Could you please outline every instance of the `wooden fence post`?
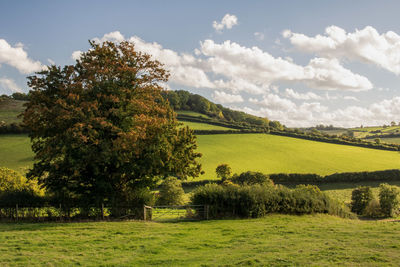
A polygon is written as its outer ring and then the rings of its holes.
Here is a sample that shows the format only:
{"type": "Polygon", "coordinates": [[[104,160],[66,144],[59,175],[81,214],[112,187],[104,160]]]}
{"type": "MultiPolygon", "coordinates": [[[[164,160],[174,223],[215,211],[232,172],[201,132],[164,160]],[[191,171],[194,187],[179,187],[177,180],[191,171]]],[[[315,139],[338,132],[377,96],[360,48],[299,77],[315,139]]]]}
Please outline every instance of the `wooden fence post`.
{"type": "Polygon", "coordinates": [[[16,204],[16,220],[18,223],[18,204],[16,204]]]}
{"type": "Polygon", "coordinates": [[[102,221],[103,219],[104,221],[104,203],[102,203],[101,206],[102,221]]]}
{"type": "Polygon", "coordinates": [[[209,207],[207,204],[205,207],[206,216],[206,220],[210,219],[209,218],[209,207]]]}
{"type": "Polygon", "coordinates": [[[62,207],[60,202],[59,207],[59,218],[61,222],[62,220],[62,207]]]}
{"type": "Polygon", "coordinates": [[[146,220],[146,207],[145,204],[143,210],[144,208],[144,216],[143,217],[145,222],[146,220]]]}

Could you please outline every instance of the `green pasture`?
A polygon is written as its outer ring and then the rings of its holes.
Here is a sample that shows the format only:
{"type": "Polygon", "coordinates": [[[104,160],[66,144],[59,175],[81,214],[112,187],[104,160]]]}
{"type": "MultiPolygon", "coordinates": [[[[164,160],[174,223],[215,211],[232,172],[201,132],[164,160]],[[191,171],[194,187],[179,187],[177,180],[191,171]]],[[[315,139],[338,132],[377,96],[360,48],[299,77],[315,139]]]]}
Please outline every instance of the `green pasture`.
{"type": "Polygon", "coordinates": [[[177,110],[179,111],[174,111],[177,113],[181,115],[185,115],[194,117],[198,117],[205,118],[209,119],[210,117],[204,114],[199,113],[197,112],[185,110],[177,110]]]}
{"type": "MultiPolygon", "coordinates": [[[[203,155],[201,161],[205,174],[197,179],[215,179],[215,168],[222,163],[230,164],[234,172],[238,173],[249,170],[267,173],[315,173],[323,175],[339,172],[354,171],[371,171],[398,168],[400,167],[400,153],[396,152],[333,144],[280,136],[263,134],[221,134],[217,135],[201,135],[197,136],[198,144],[198,149],[203,155]]],[[[25,135],[0,135],[0,165],[20,171],[33,165],[33,154],[30,148],[29,138],[25,135]]]]}
{"type": "Polygon", "coordinates": [[[400,138],[398,137],[396,138],[380,138],[382,142],[387,143],[396,144],[400,144],[400,138]]]}
{"type": "Polygon", "coordinates": [[[207,179],[211,179],[215,177],[215,168],[222,163],[226,163],[230,165],[234,172],[238,173],[249,170],[267,173],[316,173],[322,175],[331,174],[336,172],[371,171],[398,168],[400,167],[400,153],[392,151],[387,151],[343,145],[332,144],[273,135],[261,134],[229,134],[225,135],[208,135],[198,136],[199,151],[204,155],[201,160],[205,174],[200,178],[207,179]]]}
{"type": "Polygon", "coordinates": [[[400,227],[398,221],[367,221],[343,219],[326,215],[308,215],[304,216],[282,215],[271,215],[260,219],[224,220],[172,223],[162,223],[131,221],[125,222],[55,223],[21,223],[17,224],[9,223],[0,224],[0,266],[72,266],[76,265],[91,266],[232,266],[240,265],[277,266],[397,266],[400,261],[399,244],[400,227]]]}
{"type": "Polygon", "coordinates": [[[0,124],[3,120],[6,124],[21,122],[22,118],[18,118],[19,113],[20,115],[24,109],[23,105],[26,101],[19,101],[8,99],[6,100],[0,101],[0,124]]]}
{"type": "Polygon", "coordinates": [[[182,122],[184,126],[189,126],[191,129],[196,130],[236,130],[234,129],[225,127],[214,125],[202,123],[192,122],[184,121],[180,121],[182,122]]]}

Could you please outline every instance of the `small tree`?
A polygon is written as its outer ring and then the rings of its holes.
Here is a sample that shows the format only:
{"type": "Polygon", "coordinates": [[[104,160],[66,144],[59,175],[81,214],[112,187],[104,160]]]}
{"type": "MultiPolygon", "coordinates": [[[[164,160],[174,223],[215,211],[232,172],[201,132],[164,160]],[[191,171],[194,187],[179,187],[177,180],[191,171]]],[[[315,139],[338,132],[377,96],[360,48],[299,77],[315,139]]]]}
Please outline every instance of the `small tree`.
{"type": "Polygon", "coordinates": [[[185,202],[183,198],[185,193],[182,187],[181,181],[174,177],[168,177],[162,182],[159,194],[158,204],[163,205],[181,205],[185,202]]]}
{"type": "Polygon", "coordinates": [[[228,164],[219,164],[221,165],[217,166],[216,171],[217,177],[224,181],[230,178],[232,173],[232,169],[230,168],[228,164]]]}
{"type": "Polygon", "coordinates": [[[352,197],[351,208],[352,212],[354,212],[358,214],[363,214],[370,201],[373,199],[373,194],[371,188],[367,186],[362,186],[358,187],[352,191],[352,197]]]}
{"type": "Polygon", "coordinates": [[[399,188],[395,186],[393,186],[386,184],[381,184],[379,188],[380,188],[379,195],[379,203],[380,201],[381,210],[384,216],[391,217],[395,216],[399,214],[399,206],[400,202],[399,193],[399,188]]]}

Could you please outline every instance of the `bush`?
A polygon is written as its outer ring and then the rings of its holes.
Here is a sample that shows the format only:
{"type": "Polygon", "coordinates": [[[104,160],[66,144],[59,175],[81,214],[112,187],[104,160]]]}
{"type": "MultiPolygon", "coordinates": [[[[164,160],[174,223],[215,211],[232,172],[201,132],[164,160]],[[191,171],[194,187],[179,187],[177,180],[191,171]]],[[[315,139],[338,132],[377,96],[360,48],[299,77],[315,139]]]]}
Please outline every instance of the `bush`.
{"type": "Polygon", "coordinates": [[[373,198],[373,194],[371,188],[366,186],[360,186],[358,187],[352,191],[352,197],[351,208],[352,212],[354,212],[360,215],[364,213],[365,209],[373,198]]]}
{"type": "Polygon", "coordinates": [[[240,185],[253,185],[257,184],[268,185],[273,185],[273,183],[269,176],[264,174],[260,172],[256,172],[246,171],[248,172],[244,172],[239,175],[235,174],[231,179],[233,183],[240,185]]]}
{"type": "Polygon", "coordinates": [[[387,217],[391,217],[395,216],[399,214],[399,206],[400,202],[399,195],[399,188],[395,186],[393,186],[386,184],[381,184],[379,190],[379,200],[381,209],[383,216],[387,217]]]}
{"type": "Polygon", "coordinates": [[[27,180],[24,176],[22,176],[18,173],[10,169],[6,168],[0,168],[0,206],[5,207],[13,207],[17,204],[20,206],[25,206],[40,205],[44,201],[43,198],[44,193],[34,181],[27,180]]]}
{"type": "Polygon", "coordinates": [[[182,205],[184,202],[184,191],[182,187],[181,181],[174,177],[168,177],[162,182],[159,193],[159,197],[157,201],[158,205],[182,205]]]}
{"type": "Polygon", "coordinates": [[[267,214],[272,213],[301,214],[320,213],[326,213],[343,217],[355,217],[352,213],[336,200],[330,199],[327,195],[320,191],[318,187],[301,185],[293,189],[282,186],[267,186],[258,184],[241,186],[224,186],[213,184],[198,187],[194,192],[191,199],[193,204],[198,205],[209,205],[209,216],[213,218],[228,217],[261,217],[267,214]]]}
{"type": "Polygon", "coordinates": [[[364,215],[371,218],[379,218],[383,216],[381,210],[379,201],[376,199],[372,199],[365,208],[363,215],[364,215]]]}

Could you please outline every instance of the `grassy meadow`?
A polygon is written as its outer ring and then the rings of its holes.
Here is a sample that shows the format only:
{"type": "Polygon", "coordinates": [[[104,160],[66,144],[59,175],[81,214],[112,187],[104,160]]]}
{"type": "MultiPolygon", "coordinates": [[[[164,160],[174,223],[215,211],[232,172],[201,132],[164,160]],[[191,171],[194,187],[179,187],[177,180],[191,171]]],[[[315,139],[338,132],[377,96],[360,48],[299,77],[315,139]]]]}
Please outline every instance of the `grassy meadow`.
{"type": "Polygon", "coordinates": [[[204,154],[201,160],[205,173],[202,178],[211,179],[215,177],[215,168],[221,163],[227,163],[232,167],[233,171],[238,173],[249,170],[260,171],[266,173],[315,173],[323,175],[339,172],[356,171],[369,171],[399,168],[400,164],[400,153],[392,151],[387,151],[350,146],[333,144],[273,135],[261,134],[229,134],[225,135],[206,135],[198,136],[199,151],[204,154]]]}
{"type": "Polygon", "coordinates": [[[398,265],[400,258],[398,237],[400,233],[399,221],[367,221],[343,219],[326,215],[291,216],[287,215],[272,215],[259,219],[202,221],[198,222],[164,223],[140,222],[100,222],[80,223],[0,224],[0,266],[66,265],[103,266],[146,266],[150,265],[163,266],[231,266],[235,265],[322,266],[330,265],[345,266],[357,266],[398,265]]]}
{"type": "Polygon", "coordinates": [[[185,126],[189,126],[191,129],[196,130],[236,130],[231,128],[219,126],[218,125],[214,125],[202,123],[185,121],[182,121],[183,125],[185,126]]]}
{"type": "Polygon", "coordinates": [[[0,101],[0,122],[4,122],[7,124],[21,122],[22,119],[17,116],[24,110],[23,105],[26,101],[18,101],[10,99],[0,101]]]}
{"type": "MultiPolygon", "coordinates": [[[[396,152],[333,144],[273,135],[261,134],[221,134],[217,135],[201,135],[197,136],[198,144],[198,150],[204,155],[201,159],[205,173],[200,179],[215,179],[215,168],[222,163],[230,164],[234,172],[238,173],[249,170],[267,173],[315,173],[323,175],[339,172],[354,171],[369,171],[399,168],[400,164],[400,153],[396,152]]],[[[32,166],[33,162],[33,154],[30,148],[29,138],[25,135],[0,135],[0,166],[2,166],[21,171],[32,166]]]]}

